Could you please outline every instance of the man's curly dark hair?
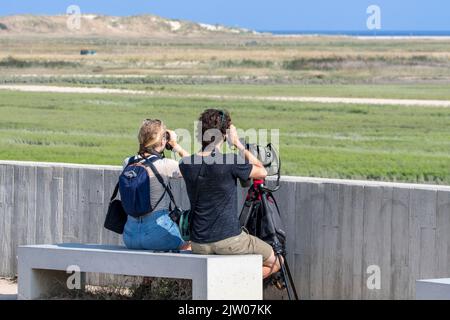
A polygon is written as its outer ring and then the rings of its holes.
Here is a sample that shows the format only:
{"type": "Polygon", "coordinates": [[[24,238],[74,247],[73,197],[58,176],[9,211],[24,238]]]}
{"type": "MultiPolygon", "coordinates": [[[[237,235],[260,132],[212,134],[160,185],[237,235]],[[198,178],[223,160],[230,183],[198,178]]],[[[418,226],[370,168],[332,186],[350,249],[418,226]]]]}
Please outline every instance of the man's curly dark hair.
{"type": "Polygon", "coordinates": [[[197,131],[197,136],[198,140],[202,143],[202,150],[212,144],[216,145],[222,141],[222,140],[215,139],[216,135],[205,134],[208,130],[212,130],[209,132],[220,132],[224,138],[227,131],[230,127],[231,123],[231,119],[230,114],[227,110],[221,109],[207,109],[200,115],[199,120],[197,131]]]}

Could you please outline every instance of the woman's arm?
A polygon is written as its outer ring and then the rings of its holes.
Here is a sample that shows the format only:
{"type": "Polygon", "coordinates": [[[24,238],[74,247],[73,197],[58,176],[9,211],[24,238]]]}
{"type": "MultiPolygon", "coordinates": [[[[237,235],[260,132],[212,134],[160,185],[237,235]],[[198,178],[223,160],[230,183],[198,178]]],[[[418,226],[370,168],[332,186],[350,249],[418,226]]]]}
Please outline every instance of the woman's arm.
{"type": "Polygon", "coordinates": [[[189,153],[180,146],[177,142],[177,136],[175,132],[171,130],[166,130],[168,131],[170,135],[170,139],[168,142],[172,148],[172,151],[177,153],[180,155],[178,156],[184,157],[189,156],[189,153]]]}

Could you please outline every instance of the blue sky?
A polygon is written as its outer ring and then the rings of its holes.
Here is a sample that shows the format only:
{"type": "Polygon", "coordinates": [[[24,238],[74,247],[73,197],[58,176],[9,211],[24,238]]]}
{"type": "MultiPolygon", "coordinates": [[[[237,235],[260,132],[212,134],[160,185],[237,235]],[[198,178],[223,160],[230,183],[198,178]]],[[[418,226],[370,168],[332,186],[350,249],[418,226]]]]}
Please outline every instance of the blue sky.
{"type": "Polygon", "coordinates": [[[170,18],[182,19],[213,24],[217,23],[260,30],[365,30],[367,17],[366,10],[369,5],[375,4],[381,8],[381,24],[382,30],[408,30],[423,31],[450,30],[450,0],[370,0],[260,0],[119,0],[40,0],[36,1],[24,0],[16,0],[10,1],[2,0],[0,7],[0,16],[26,13],[41,14],[61,14],[66,12],[66,8],[70,5],[75,4],[80,6],[82,13],[95,13],[109,15],[131,15],[151,13],[170,18]]]}

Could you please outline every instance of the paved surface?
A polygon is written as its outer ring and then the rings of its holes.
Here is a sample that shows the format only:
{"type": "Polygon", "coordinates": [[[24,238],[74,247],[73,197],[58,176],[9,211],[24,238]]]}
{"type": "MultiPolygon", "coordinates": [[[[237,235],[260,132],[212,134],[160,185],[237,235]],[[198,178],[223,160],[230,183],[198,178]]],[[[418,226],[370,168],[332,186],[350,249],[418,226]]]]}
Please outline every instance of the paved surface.
{"type": "Polygon", "coordinates": [[[13,282],[12,281],[8,279],[0,278],[0,300],[16,300],[17,298],[17,283],[13,282]]]}
{"type": "Polygon", "coordinates": [[[407,106],[447,107],[450,107],[450,100],[430,100],[408,99],[387,99],[365,98],[326,97],[313,97],[291,96],[271,96],[219,95],[197,94],[172,94],[138,90],[113,89],[90,87],[71,87],[28,85],[0,85],[0,90],[6,90],[28,92],[42,92],[65,93],[103,94],[121,94],[144,95],[163,97],[203,98],[217,100],[241,100],[264,101],[306,102],[355,104],[364,105],[384,105],[407,106]]]}

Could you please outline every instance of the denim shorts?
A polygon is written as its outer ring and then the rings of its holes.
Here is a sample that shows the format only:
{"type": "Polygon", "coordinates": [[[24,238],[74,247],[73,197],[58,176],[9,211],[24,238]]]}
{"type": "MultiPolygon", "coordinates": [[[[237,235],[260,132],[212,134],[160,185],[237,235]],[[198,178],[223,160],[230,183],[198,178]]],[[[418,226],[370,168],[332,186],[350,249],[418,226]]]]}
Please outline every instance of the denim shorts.
{"type": "Polygon", "coordinates": [[[147,216],[139,218],[134,218],[129,215],[125,226],[123,236],[123,240],[127,248],[134,249],[164,251],[173,250],[178,250],[184,243],[177,224],[170,218],[168,210],[159,210],[147,216]]]}

